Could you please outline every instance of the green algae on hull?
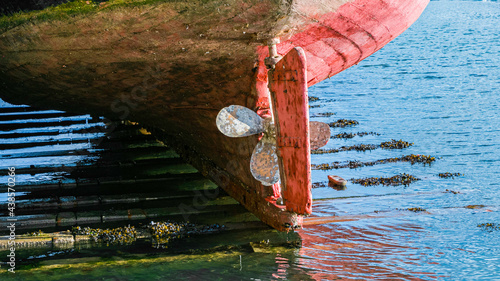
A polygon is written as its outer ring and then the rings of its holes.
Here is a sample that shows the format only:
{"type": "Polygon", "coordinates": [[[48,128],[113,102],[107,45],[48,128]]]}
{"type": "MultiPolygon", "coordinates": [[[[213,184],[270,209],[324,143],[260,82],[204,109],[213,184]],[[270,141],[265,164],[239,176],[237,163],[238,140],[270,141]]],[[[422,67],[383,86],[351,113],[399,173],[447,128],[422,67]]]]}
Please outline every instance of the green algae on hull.
{"type": "MultiPolygon", "coordinates": [[[[109,0],[111,1],[75,0],[55,6],[51,6],[41,10],[29,11],[25,12],[21,11],[10,15],[5,15],[0,17],[0,32],[7,30],[26,23],[34,23],[53,20],[64,20],[76,15],[82,15],[98,11],[104,9],[113,9],[121,7],[129,7],[153,4],[163,2],[176,2],[169,0],[109,0]]],[[[206,1],[196,1],[199,2],[208,2],[206,1]]]]}

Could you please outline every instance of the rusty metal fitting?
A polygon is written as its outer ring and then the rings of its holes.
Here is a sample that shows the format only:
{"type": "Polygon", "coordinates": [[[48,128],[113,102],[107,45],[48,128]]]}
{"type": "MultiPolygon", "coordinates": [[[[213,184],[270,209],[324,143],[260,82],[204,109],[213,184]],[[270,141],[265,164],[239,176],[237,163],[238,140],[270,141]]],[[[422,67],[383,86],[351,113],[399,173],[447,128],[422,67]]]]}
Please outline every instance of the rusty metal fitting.
{"type": "Polygon", "coordinates": [[[279,62],[282,58],[282,56],[278,55],[277,50],[276,44],[280,44],[280,39],[278,38],[273,38],[268,40],[269,56],[270,57],[265,58],[265,64],[268,69],[274,68],[274,67],[278,61],[279,62]]]}

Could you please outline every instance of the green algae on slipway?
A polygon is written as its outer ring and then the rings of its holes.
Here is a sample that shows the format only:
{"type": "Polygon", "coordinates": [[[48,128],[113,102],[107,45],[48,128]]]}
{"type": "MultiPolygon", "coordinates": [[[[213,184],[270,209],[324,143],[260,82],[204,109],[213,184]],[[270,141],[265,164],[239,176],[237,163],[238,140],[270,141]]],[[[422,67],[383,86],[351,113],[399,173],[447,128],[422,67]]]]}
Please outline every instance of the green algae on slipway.
{"type": "Polygon", "coordinates": [[[26,268],[16,269],[15,274],[4,272],[0,273],[0,279],[29,281],[28,280],[102,280],[130,280],[153,280],[159,276],[176,280],[181,276],[191,275],[200,278],[211,276],[220,278],[222,273],[239,272],[239,264],[240,256],[246,255],[255,260],[265,258],[266,260],[276,256],[276,253],[288,252],[293,253],[294,249],[279,247],[270,248],[268,253],[251,253],[240,247],[228,247],[219,251],[204,253],[161,256],[146,254],[131,255],[127,257],[122,256],[108,257],[95,257],[73,258],[61,260],[48,260],[40,262],[33,268],[26,268]]]}
{"type": "MultiPolygon", "coordinates": [[[[71,249],[56,252],[44,250],[32,255],[37,257],[20,260],[16,265],[16,274],[9,274],[9,280],[107,280],[155,280],[159,278],[170,278],[174,280],[191,277],[197,280],[203,279],[218,280],[223,276],[232,279],[237,278],[243,269],[252,276],[261,276],[265,273],[259,265],[273,263],[277,257],[293,260],[301,243],[300,239],[296,233],[283,233],[268,229],[254,229],[223,232],[216,235],[205,235],[175,240],[174,244],[167,248],[150,247],[143,247],[147,244],[131,245],[113,245],[90,248],[82,244],[71,249]]],[[[7,271],[0,271],[0,281],[7,277],[7,271]]],[[[163,222],[154,225],[164,226],[163,222]]]]}

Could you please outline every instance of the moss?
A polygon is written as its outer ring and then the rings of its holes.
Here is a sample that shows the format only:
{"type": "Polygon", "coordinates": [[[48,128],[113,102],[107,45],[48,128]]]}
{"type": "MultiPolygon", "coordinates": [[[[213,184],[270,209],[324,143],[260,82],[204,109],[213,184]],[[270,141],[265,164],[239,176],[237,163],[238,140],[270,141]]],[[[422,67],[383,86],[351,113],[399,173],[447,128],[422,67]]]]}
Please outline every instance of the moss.
{"type": "Polygon", "coordinates": [[[93,1],[89,1],[87,5],[87,1],[79,0],[77,1],[73,1],[56,6],[51,7],[38,11],[20,12],[9,15],[2,16],[0,19],[0,30],[5,31],[12,28],[29,22],[34,23],[42,21],[53,20],[59,20],[67,18],[77,14],[83,14],[91,12],[99,9],[99,4],[93,1]]]}
{"type": "MultiPolygon", "coordinates": [[[[30,23],[34,24],[45,21],[54,20],[63,20],[74,16],[93,13],[103,10],[111,10],[119,8],[126,8],[144,6],[165,3],[171,3],[178,7],[178,12],[181,14],[191,11],[193,16],[198,17],[200,14],[205,16],[212,13],[222,14],[226,10],[220,10],[221,1],[215,0],[192,0],[188,1],[168,0],[111,0],[107,1],[85,0],[73,0],[66,3],[55,6],[48,7],[42,10],[28,11],[23,11],[0,17],[0,33],[4,32],[10,29],[23,24],[30,23]]],[[[260,2],[257,0],[245,1],[247,5],[252,5],[260,2]]],[[[282,15],[281,11],[276,11],[274,17],[279,19],[282,15]]],[[[240,3],[234,0],[226,2],[231,5],[240,3]]],[[[274,3],[276,5],[280,4],[280,0],[275,0],[274,3]]]]}
{"type": "MultiPolygon", "coordinates": [[[[35,23],[52,20],[63,20],[73,16],[87,14],[106,9],[113,9],[123,7],[130,7],[148,5],[164,2],[176,2],[172,0],[112,0],[108,1],[80,0],[72,1],[56,6],[49,7],[42,10],[23,12],[23,11],[0,17],[0,32],[4,32],[10,29],[23,24],[30,23],[37,24],[35,23]]],[[[201,0],[202,4],[209,1],[207,0],[201,0]]]]}

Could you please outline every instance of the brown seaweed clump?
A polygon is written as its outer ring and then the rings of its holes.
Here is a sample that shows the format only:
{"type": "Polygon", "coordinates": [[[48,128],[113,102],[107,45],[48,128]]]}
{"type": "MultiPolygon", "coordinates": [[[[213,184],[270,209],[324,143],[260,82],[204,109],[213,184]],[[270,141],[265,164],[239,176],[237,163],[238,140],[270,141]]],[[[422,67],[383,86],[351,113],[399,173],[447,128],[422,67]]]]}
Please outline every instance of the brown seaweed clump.
{"type": "Polygon", "coordinates": [[[370,144],[358,144],[360,145],[347,146],[343,146],[337,149],[333,148],[334,149],[321,149],[313,150],[312,149],[311,154],[322,154],[337,153],[343,151],[354,151],[352,150],[359,151],[363,151],[374,150],[378,148],[378,146],[370,144]]]}
{"type": "Polygon", "coordinates": [[[373,150],[379,148],[375,145],[369,144],[357,144],[359,145],[348,146],[344,146],[340,148],[340,151],[353,151],[351,150],[360,151],[364,151],[373,150]]]}
{"type": "Polygon", "coordinates": [[[459,191],[449,190],[451,189],[446,189],[445,193],[460,194],[460,192],[459,191]]]}
{"type": "Polygon", "coordinates": [[[357,179],[351,179],[351,182],[363,185],[364,186],[371,186],[378,185],[391,186],[395,186],[402,185],[407,186],[412,182],[420,180],[420,179],[408,174],[404,173],[399,175],[398,175],[388,178],[380,177],[376,177],[357,179]]]}
{"type": "Polygon", "coordinates": [[[324,182],[315,182],[313,183],[312,184],[312,188],[320,188],[327,187],[327,184],[324,182]]]}
{"type": "Polygon", "coordinates": [[[397,141],[393,140],[388,142],[384,142],[379,145],[367,144],[361,144],[350,146],[343,146],[337,149],[320,149],[311,151],[312,154],[319,154],[336,153],[344,151],[367,151],[374,150],[380,147],[380,148],[389,149],[402,149],[410,146],[414,144],[413,143],[409,143],[401,140],[397,141]]]}
{"type": "Polygon", "coordinates": [[[327,170],[344,168],[348,168],[352,169],[357,168],[368,166],[373,166],[379,164],[391,163],[398,162],[410,162],[412,165],[416,163],[429,164],[429,165],[437,159],[435,157],[422,155],[416,155],[413,154],[395,158],[382,159],[374,161],[365,162],[355,161],[349,161],[341,163],[342,162],[334,162],[330,164],[326,163],[320,164],[311,164],[312,169],[319,170],[327,170]]]}
{"type": "Polygon", "coordinates": [[[71,228],[74,235],[86,235],[94,239],[95,242],[116,243],[124,244],[128,244],[136,241],[137,237],[137,232],[134,226],[130,226],[116,228],[112,229],[106,229],[94,228],[86,227],[82,228],[79,226],[71,228]]]}
{"type": "Polygon", "coordinates": [[[313,117],[329,117],[337,114],[333,112],[326,112],[322,113],[316,113],[310,116],[313,117]]]}
{"type": "Polygon", "coordinates": [[[426,209],[425,209],[418,207],[413,207],[411,208],[407,208],[406,210],[417,213],[420,212],[426,212],[426,209]]]}
{"type": "Polygon", "coordinates": [[[313,96],[309,96],[308,98],[309,102],[317,101],[320,99],[317,97],[313,96]]]}
{"type": "Polygon", "coordinates": [[[453,173],[448,172],[444,173],[440,173],[437,175],[441,178],[454,178],[455,176],[459,177],[457,176],[463,176],[463,174],[457,173],[453,173]]]}
{"type": "Polygon", "coordinates": [[[336,153],[340,152],[340,150],[335,148],[331,148],[333,149],[321,149],[311,150],[311,154],[325,154],[336,153]]]}
{"type": "Polygon", "coordinates": [[[332,139],[348,139],[356,137],[354,136],[358,136],[362,137],[368,135],[373,135],[378,136],[381,134],[374,132],[367,132],[349,133],[344,132],[342,133],[341,133],[331,136],[332,139]]]}
{"type": "Polygon", "coordinates": [[[476,225],[484,230],[490,232],[496,230],[500,230],[500,224],[496,223],[484,223],[476,225]]]}
{"type": "Polygon", "coordinates": [[[27,233],[26,232],[25,236],[41,236],[47,234],[45,233],[41,230],[38,230],[38,231],[27,233]]]}
{"type": "Polygon", "coordinates": [[[470,209],[480,209],[486,207],[485,205],[468,205],[466,206],[465,207],[465,208],[470,209]]]}
{"type": "Polygon", "coordinates": [[[413,154],[405,156],[402,157],[402,161],[409,162],[413,165],[413,164],[418,163],[429,164],[429,165],[436,160],[436,158],[429,155],[430,156],[422,155],[416,155],[413,154]]]}
{"type": "Polygon", "coordinates": [[[341,119],[338,120],[327,124],[331,127],[341,127],[354,126],[359,124],[359,122],[355,120],[341,119]]]}
{"type": "Polygon", "coordinates": [[[413,145],[415,143],[411,143],[401,140],[395,141],[397,140],[391,139],[391,141],[383,142],[380,145],[381,148],[386,149],[401,149],[409,147],[413,145]]]}

